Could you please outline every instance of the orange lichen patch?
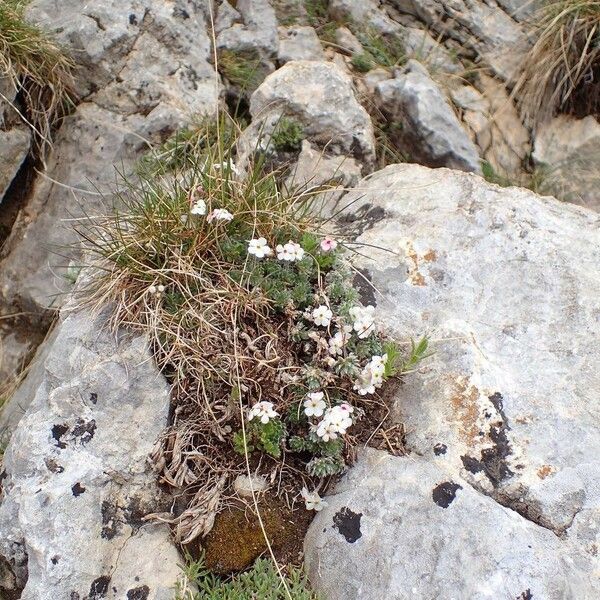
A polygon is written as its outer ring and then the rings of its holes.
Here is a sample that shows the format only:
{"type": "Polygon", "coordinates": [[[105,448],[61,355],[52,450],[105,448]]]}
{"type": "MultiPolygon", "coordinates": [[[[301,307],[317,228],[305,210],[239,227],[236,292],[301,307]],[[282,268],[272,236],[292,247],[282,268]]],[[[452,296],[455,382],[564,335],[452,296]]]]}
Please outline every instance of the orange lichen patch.
{"type": "Polygon", "coordinates": [[[408,279],[413,285],[420,286],[424,286],[426,285],[424,276],[419,272],[419,259],[418,255],[411,242],[406,242],[405,249],[406,255],[409,260],[412,264],[408,266],[409,275],[408,279]]]}
{"type": "Polygon", "coordinates": [[[432,249],[430,249],[427,253],[423,255],[423,259],[427,262],[432,262],[436,260],[437,256],[436,252],[432,249]]]}
{"type": "Polygon", "coordinates": [[[450,402],[454,412],[455,418],[459,422],[460,433],[465,442],[470,445],[474,443],[479,433],[478,419],[479,415],[478,399],[480,395],[478,388],[469,383],[469,379],[464,376],[452,377],[452,382],[453,390],[450,398],[450,402]]]}
{"type": "MultiPolygon", "coordinates": [[[[268,550],[258,518],[250,508],[241,505],[227,508],[216,516],[214,527],[201,543],[205,552],[205,562],[208,569],[220,574],[224,574],[242,570],[250,566],[257,558],[268,550]]],[[[278,560],[285,564],[298,564],[302,549],[302,541],[314,514],[299,507],[293,512],[282,502],[271,496],[265,496],[260,503],[260,512],[266,533],[278,560]]],[[[187,548],[193,556],[200,549],[196,548],[187,548]]]]}
{"type": "Polygon", "coordinates": [[[555,472],[555,469],[550,465],[543,465],[537,470],[537,474],[540,479],[544,479],[551,474],[555,472]]]}

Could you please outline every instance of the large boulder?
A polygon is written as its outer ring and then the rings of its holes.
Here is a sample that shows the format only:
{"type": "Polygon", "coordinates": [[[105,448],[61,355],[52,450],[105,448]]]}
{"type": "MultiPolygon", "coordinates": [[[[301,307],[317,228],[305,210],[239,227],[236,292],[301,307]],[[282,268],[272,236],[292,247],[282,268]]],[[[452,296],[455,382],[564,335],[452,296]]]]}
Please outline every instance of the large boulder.
{"type": "Polygon", "coordinates": [[[415,587],[420,597],[451,598],[594,598],[600,596],[598,548],[600,544],[600,407],[596,401],[600,388],[595,366],[600,360],[597,335],[600,310],[600,281],[596,275],[600,257],[600,215],[520,188],[499,188],[471,174],[412,165],[393,165],[371,176],[339,200],[339,207],[350,206],[340,217],[340,227],[361,246],[355,265],[373,282],[380,323],[390,335],[400,340],[427,332],[435,353],[403,384],[394,403],[394,419],[405,423],[407,447],[414,453],[406,458],[385,458],[376,468],[370,462],[341,485],[313,526],[305,548],[316,587],[330,593],[329,600],[353,597],[336,592],[330,581],[348,581],[349,589],[363,579],[362,600],[413,597],[415,587]],[[351,546],[342,535],[330,531],[343,507],[364,517],[363,538],[351,546]]]}
{"type": "Polygon", "coordinates": [[[10,440],[4,458],[0,512],[0,592],[23,600],[90,599],[94,598],[172,600],[181,558],[170,540],[169,526],[143,520],[145,515],[166,509],[147,458],[168,417],[169,388],[153,363],[144,337],[109,330],[106,311],[98,314],[82,311],[64,315],[18,396],[26,410],[10,440]]]}
{"type": "Polygon", "coordinates": [[[380,82],[375,89],[376,102],[388,119],[394,124],[392,137],[398,147],[409,154],[411,159],[434,167],[443,166],[477,172],[481,170],[479,157],[477,149],[462,126],[444,94],[430,76],[426,68],[416,60],[410,60],[405,67],[395,78],[380,82]]]}
{"type": "Polygon", "coordinates": [[[259,139],[269,137],[283,117],[293,120],[301,126],[306,139],[329,154],[348,156],[360,161],[368,170],[372,166],[375,158],[375,142],[373,128],[369,115],[356,98],[351,78],[332,62],[304,61],[290,61],[269,76],[265,80],[251,96],[250,105],[252,124],[245,132],[241,143],[242,153],[248,154],[260,146],[259,139]]]}

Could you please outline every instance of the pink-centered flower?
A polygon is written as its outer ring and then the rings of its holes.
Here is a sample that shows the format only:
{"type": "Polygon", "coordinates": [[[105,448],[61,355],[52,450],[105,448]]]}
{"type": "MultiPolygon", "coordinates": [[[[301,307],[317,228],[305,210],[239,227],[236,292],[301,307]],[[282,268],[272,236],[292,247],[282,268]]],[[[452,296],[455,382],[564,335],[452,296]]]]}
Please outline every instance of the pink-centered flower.
{"type": "Polygon", "coordinates": [[[321,250],[324,252],[334,251],[336,248],[338,244],[338,242],[332,238],[328,236],[327,235],[320,243],[321,250]]]}

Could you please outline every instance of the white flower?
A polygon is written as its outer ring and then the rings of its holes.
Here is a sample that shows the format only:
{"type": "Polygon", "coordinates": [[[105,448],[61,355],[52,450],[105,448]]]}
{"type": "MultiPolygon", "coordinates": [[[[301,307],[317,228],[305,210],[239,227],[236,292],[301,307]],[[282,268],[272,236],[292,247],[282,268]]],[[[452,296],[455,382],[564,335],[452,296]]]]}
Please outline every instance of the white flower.
{"type": "Polygon", "coordinates": [[[207,216],[207,220],[210,224],[214,220],[218,220],[231,221],[234,215],[227,210],[218,208],[220,209],[215,209],[207,216]]]}
{"type": "Polygon", "coordinates": [[[305,503],[306,510],[313,510],[318,512],[328,505],[327,501],[321,498],[317,492],[309,492],[307,488],[304,488],[300,491],[305,503]]]}
{"type": "Polygon", "coordinates": [[[325,305],[321,305],[312,311],[312,319],[317,326],[321,326],[326,327],[330,324],[333,314],[331,310],[325,305]]]}
{"type": "Polygon", "coordinates": [[[350,315],[353,320],[353,329],[361,339],[368,337],[374,330],[374,306],[369,305],[365,307],[357,306],[349,310],[350,315]]]}
{"type": "Polygon", "coordinates": [[[304,402],[304,411],[305,415],[309,417],[313,416],[318,417],[322,416],[326,407],[325,401],[323,400],[324,396],[324,392],[315,392],[307,394],[307,398],[304,402]]]}
{"type": "Polygon", "coordinates": [[[354,386],[354,389],[358,391],[359,395],[365,395],[375,393],[376,388],[380,387],[383,383],[383,379],[385,372],[385,366],[388,358],[386,353],[380,356],[376,355],[373,356],[363,369],[357,381],[354,386]]]}
{"type": "Polygon", "coordinates": [[[304,256],[304,250],[299,244],[294,242],[290,240],[289,242],[284,245],[276,245],[277,258],[280,260],[289,261],[289,262],[300,261],[304,256]]]}
{"type": "Polygon", "coordinates": [[[206,202],[202,199],[198,199],[193,205],[191,209],[190,208],[190,213],[194,215],[205,215],[207,211],[207,207],[206,202]]]}
{"type": "Polygon", "coordinates": [[[328,343],[329,347],[329,353],[333,356],[343,354],[344,347],[348,342],[350,337],[350,333],[352,330],[352,326],[345,326],[342,330],[338,330],[333,337],[330,338],[328,343]]]}
{"type": "Polygon", "coordinates": [[[154,285],[152,285],[148,287],[148,292],[151,294],[156,294],[157,292],[157,287],[154,285]]]}
{"type": "Polygon", "coordinates": [[[260,419],[260,423],[267,424],[270,419],[277,417],[280,414],[275,411],[273,407],[273,403],[265,401],[261,401],[253,405],[248,414],[248,421],[252,421],[255,417],[260,419]]]}
{"type": "Polygon", "coordinates": [[[272,255],[272,249],[268,246],[267,241],[264,237],[254,239],[250,240],[248,244],[248,253],[258,258],[263,258],[272,255]]]}
{"type": "Polygon", "coordinates": [[[346,431],[353,423],[351,416],[353,409],[348,403],[343,404],[327,409],[322,420],[317,424],[316,435],[326,442],[337,438],[338,434],[345,435],[346,431]]]}
{"type": "Polygon", "coordinates": [[[239,169],[236,166],[233,161],[229,160],[229,161],[221,163],[217,163],[213,164],[213,168],[216,170],[224,170],[228,169],[233,173],[238,176],[240,173],[239,169]]]}
{"type": "Polygon", "coordinates": [[[163,285],[158,285],[157,288],[157,292],[159,293],[163,293],[165,290],[165,286],[163,285]]]}

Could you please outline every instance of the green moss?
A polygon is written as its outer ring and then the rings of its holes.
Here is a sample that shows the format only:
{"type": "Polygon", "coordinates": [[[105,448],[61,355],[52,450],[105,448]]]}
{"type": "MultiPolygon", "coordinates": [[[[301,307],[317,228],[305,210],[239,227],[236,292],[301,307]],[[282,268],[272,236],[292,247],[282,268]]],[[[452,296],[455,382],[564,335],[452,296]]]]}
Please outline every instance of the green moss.
{"type": "Polygon", "coordinates": [[[289,118],[283,117],[279,121],[271,138],[272,145],[277,151],[286,152],[295,152],[301,150],[302,141],[305,137],[302,126],[294,120],[289,118]]]}

